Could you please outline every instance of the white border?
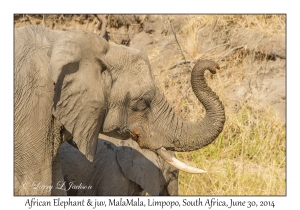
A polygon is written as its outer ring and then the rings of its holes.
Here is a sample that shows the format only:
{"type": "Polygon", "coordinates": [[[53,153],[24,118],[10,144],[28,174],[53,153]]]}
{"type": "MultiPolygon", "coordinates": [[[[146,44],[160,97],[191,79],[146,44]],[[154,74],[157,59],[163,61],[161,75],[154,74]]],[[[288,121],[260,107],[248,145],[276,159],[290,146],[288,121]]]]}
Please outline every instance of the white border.
{"type": "MultiPolygon", "coordinates": [[[[2,98],[1,103],[1,149],[1,156],[0,161],[1,165],[0,194],[0,206],[6,209],[23,209],[19,207],[28,208],[24,206],[27,197],[13,197],[13,69],[13,14],[16,13],[121,13],[185,13],[220,13],[224,14],[233,13],[287,13],[287,117],[287,197],[233,197],[233,198],[245,200],[275,200],[276,204],[275,209],[281,209],[286,208],[297,209],[299,201],[299,174],[299,136],[297,132],[299,128],[298,120],[300,116],[298,111],[300,106],[297,96],[299,96],[299,71],[296,64],[299,54],[299,16],[298,5],[290,3],[286,1],[263,1],[259,0],[245,1],[194,1],[187,0],[181,1],[164,1],[160,0],[142,1],[127,1],[115,0],[108,3],[100,0],[96,1],[64,1],[60,0],[42,1],[17,0],[2,3],[0,23],[1,31],[0,35],[1,47],[1,66],[0,75],[2,79],[0,85],[0,89],[2,98]]],[[[179,197],[172,200],[181,200],[185,198],[197,198],[195,197],[179,197]]],[[[40,197],[42,200],[53,199],[53,197],[40,197]]],[[[230,199],[230,197],[215,197],[219,199],[230,199]]],[[[72,198],[78,201],[80,198],[72,198]]],[[[162,198],[156,197],[157,201],[162,198]]],[[[169,200],[167,197],[162,200],[169,200]]]]}

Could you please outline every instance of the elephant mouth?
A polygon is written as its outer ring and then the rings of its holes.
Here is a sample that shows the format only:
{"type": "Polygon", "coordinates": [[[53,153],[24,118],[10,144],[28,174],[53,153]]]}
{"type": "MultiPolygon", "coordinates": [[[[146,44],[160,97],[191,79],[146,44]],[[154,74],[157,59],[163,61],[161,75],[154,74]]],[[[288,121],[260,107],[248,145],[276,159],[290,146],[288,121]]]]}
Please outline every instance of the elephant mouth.
{"type": "Polygon", "coordinates": [[[139,142],[140,136],[138,132],[136,131],[131,131],[129,130],[130,135],[131,139],[132,139],[137,142],[139,142]]]}

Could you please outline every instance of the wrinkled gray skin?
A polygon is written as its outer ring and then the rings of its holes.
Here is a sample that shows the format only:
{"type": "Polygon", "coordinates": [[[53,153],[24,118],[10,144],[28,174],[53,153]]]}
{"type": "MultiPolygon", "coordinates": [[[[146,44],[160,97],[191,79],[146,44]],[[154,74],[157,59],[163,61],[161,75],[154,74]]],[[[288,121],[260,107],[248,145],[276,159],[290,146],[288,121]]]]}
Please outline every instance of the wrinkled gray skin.
{"type": "Polygon", "coordinates": [[[222,131],[225,120],[224,109],[218,97],[205,83],[204,70],[210,70],[213,74],[218,66],[214,61],[201,61],[196,64],[192,72],[191,83],[195,94],[206,110],[206,116],[200,121],[195,123],[185,122],[179,119],[167,102],[164,96],[155,85],[147,56],[139,50],[111,44],[96,34],[84,31],[54,31],[38,26],[30,26],[15,29],[14,64],[14,158],[15,162],[14,169],[15,195],[51,195],[47,188],[33,189],[32,185],[36,182],[49,187],[52,183],[52,162],[57,159],[57,149],[62,142],[73,138],[79,149],[89,160],[93,161],[97,146],[99,132],[120,139],[126,139],[130,137],[138,143],[141,148],[145,148],[155,151],[163,147],[169,150],[182,151],[190,151],[199,149],[211,143],[222,131]]]}
{"type": "MultiPolygon", "coordinates": [[[[89,162],[81,152],[73,146],[67,142],[62,144],[58,151],[60,164],[61,164],[64,180],[60,180],[55,177],[59,171],[54,173],[55,186],[59,188],[65,183],[67,195],[87,195],[94,196],[99,195],[110,196],[117,195],[122,196],[129,195],[142,195],[146,192],[152,195],[178,195],[178,170],[170,165],[155,153],[147,149],[141,149],[136,142],[130,139],[126,140],[121,140],[104,136],[100,136],[105,139],[98,139],[98,146],[95,157],[93,162],[89,162]],[[76,189],[75,185],[79,187],[80,183],[83,186],[91,186],[93,189],[76,189]]],[[[54,189],[53,195],[61,195],[60,189],[54,189]]]]}

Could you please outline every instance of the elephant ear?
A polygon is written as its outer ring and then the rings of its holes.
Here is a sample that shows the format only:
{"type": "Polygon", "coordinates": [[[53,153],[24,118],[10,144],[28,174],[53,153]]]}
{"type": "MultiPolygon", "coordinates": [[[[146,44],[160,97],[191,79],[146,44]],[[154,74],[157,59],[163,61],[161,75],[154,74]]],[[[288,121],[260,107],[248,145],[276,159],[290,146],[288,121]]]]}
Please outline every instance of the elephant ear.
{"type": "Polygon", "coordinates": [[[106,86],[111,83],[107,66],[103,58],[108,49],[108,43],[97,35],[81,31],[72,31],[62,33],[53,44],[51,53],[50,64],[50,71],[52,79],[55,85],[54,91],[55,93],[54,97],[53,114],[64,126],[65,129],[71,133],[80,151],[91,161],[93,161],[97,145],[97,140],[105,110],[108,93],[111,88],[106,86]]]}
{"type": "MultiPolygon", "coordinates": [[[[117,154],[117,160],[125,176],[134,182],[138,184],[146,191],[151,195],[159,195],[160,191],[160,184],[161,174],[158,162],[158,158],[156,154],[150,151],[146,150],[141,150],[136,142],[131,141],[125,146],[118,147],[117,154]]],[[[124,140],[127,142],[130,140],[124,140]]]]}

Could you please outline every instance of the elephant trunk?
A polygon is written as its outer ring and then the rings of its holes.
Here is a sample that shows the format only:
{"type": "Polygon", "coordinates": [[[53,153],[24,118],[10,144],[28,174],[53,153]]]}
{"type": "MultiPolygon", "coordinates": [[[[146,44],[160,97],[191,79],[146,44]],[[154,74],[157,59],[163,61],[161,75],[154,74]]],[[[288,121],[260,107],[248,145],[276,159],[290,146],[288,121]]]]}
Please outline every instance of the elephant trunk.
{"type": "Polygon", "coordinates": [[[161,147],[177,151],[191,151],[199,149],[209,144],[214,140],[215,140],[222,130],[225,122],[225,112],[222,103],[217,95],[207,85],[204,75],[205,70],[209,70],[214,75],[219,68],[218,64],[213,61],[207,60],[202,60],[197,62],[192,71],[191,80],[192,88],[199,101],[202,103],[206,110],[206,114],[202,121],[196,123],[186,122],[181,119],[180,120],[161,94],[157,98],[156,105],[158,105],[156,112],[157,117],[153,121],[160,136],[160,143],[161,147]]]}
{"type": "Polygon", "coordinates": [[[196,150],[201,148],[209,144],[216,139],[223,129],[225,121],[225,114],[224,107],[218,97],[211,89],[207,84],[204,75],[205,70],[209,70],[212,74],[216,74],[216,69],[219,69],[219,65],[212,61],[208,60],[204,60],[198,62],[195,66],[192,71],[191,80],[192,88],[199,101],[202,103],[206,111],[206,114],[203,120],[198,123],[194,124],[187,122],[183,122],[183,128],[186,127],[186,132],[181,132],[178,138],[177,151],[187,151],[196,150]]]}

